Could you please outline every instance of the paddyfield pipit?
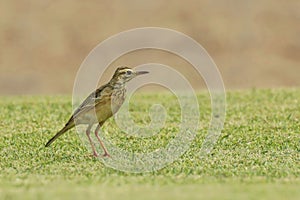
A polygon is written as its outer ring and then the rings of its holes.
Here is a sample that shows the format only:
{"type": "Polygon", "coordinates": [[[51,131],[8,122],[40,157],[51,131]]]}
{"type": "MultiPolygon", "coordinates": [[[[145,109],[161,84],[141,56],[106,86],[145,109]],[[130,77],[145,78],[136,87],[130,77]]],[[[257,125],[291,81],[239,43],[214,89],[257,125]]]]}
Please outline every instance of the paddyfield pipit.
{"type": "Polygon", "coordinates": [[[87,124],[86,134],[93,151],[93,155],[97,157],[98,153],[90,136],[91,129],[94,124],[98,124],[94,132],[97,139],[100,145],[104,152],[104,156],[109,156],[109,154],[98,134],[99,130],[106,120],[115,114],[119,109],[125,100],[126,92],[125,84],[132,79],[139,75],[149,73],[146,71],[136,71],[130,68],[126,67],[118,67],[110,81],[106,84],[100,87],[90,94],[81,104],[74,112],[64,127],[52,138],[47,142],[46,147],[50,146],[57,138],[70,129],[80,124],[87,124]]]}

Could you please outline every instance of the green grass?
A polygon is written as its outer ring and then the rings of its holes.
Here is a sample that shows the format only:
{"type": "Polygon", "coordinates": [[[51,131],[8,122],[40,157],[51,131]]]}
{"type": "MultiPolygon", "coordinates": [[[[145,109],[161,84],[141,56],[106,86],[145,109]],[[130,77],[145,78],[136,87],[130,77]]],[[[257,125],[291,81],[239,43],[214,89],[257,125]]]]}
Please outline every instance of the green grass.
{"type": "MultiPolygon", "coordinates": [[[[60,197],[66,199],[96,198],[107,199],[155,199],[158,195],[162,199],[229,199],[300,199],[300,89],[277,89],[275,90],[254,90],[227,92],[227,112],[225,126],[212,154],[202,159],[197,158],[197,154],[205,137],[210,118],[210,99],[207,93],[199,93],[198,97],[201,114],[200,128],[188,151],[175,162],[158,171],[147,173],[135,174],[123,172],[106,167],[96,159],[89,157],[90,150],[85,147],[74,130],[70,131],[57,140],[50,148],[44,148],[44,144],[61,128],[69,117],[72,109],[70,96],[47,97],[43,96],[19,97],[0,97],[0,199],[51,199],[60,197]]],[[[147,152],[167,144],[169,140],[175,136],[180,120],[180,109],[175,97],[168,94],[145,94],[133,96],[130,106],[130,110],[136,124],[144,125],[150,122],[148,111],[153,103],[162,103],[168,112],[165,126],[158,134],[148,138],[136,138],[118,130],[113,119],[109,120],[103,127],[103,135],[115,145],[128,151],[147,152]]]]}

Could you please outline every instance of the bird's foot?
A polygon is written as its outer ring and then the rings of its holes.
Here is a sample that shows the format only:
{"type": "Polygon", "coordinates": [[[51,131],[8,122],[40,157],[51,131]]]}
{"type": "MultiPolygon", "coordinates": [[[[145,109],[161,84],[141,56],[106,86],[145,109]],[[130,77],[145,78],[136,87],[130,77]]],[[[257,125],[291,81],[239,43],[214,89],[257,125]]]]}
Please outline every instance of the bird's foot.
{"type": "MultiPolygon", "coordinates": [[[[97,152],[93,152],[93,154],[86,155],[89,157],[96,158],[100,157],[99,156],[97,152]]],[[[103,154],[102,157],[111,157],[109,153],[107,152],[103,154]]]]}
{"type": "Polygon", "coordinates": [[[98,157],[99,156],[97,152],[93,152],[93,156],[92,154],[93,157],[98,157]]]}
{"type": "Polygon", "coordinates": [[[108,152],[105,152],[103,155],[103,157],[111,157],[109,153],[108,155],[108,152]]]}
{"type": "Polygon", "coordinates": [[[90,154],[86,154],[85,156],[91,158],[96,158],[100,156],[96,153],[97,154],[93,153],[88,153],[90,154]]]}

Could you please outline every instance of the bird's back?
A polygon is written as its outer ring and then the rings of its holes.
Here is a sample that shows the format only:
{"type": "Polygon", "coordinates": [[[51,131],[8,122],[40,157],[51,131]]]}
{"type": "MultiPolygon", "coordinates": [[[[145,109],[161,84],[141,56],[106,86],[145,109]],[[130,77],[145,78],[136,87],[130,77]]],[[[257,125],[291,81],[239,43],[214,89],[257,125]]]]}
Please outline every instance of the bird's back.
{"type": "Polygon", "coordinates": [[[68,121],[75,121],[76,124],[93,124],[106,121],[110,117],[117,112],[124,102],[125,98],[126,91],[125,86],[116,88],[110,84],[106,84],[96,90],[87,97],[83,102],[74,112],[70,120],[68,121]]]}

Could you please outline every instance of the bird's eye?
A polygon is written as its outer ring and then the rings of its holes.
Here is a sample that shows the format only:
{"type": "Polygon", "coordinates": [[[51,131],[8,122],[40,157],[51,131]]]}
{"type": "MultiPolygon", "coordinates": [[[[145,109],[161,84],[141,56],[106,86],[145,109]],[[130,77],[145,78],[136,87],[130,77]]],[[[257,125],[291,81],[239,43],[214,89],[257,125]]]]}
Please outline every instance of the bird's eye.
{"type": "Polygon", "coordinates": [[[132,73],[132,71],[126,71],[126,75],[131,75],[132,73]]]}

